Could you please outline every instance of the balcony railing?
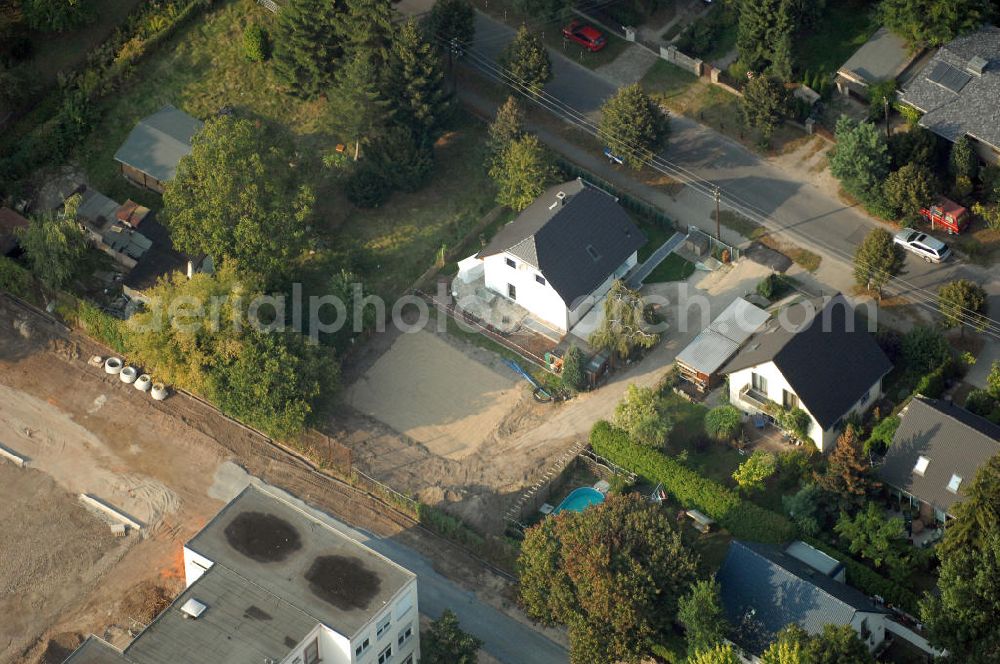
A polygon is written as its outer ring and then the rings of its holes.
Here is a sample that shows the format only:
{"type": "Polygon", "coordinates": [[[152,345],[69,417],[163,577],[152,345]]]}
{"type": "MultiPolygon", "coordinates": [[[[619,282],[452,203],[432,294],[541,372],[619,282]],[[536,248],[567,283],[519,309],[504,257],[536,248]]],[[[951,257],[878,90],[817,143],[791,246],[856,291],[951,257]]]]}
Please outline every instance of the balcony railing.
{"type": "Polygon", "coordinates": [[[740,390],[740,395],[741,399],[764,412],[770,412],[773,408],[775,404],[763,394],[755,389],[752,384],[748,384],[740,390]]]}

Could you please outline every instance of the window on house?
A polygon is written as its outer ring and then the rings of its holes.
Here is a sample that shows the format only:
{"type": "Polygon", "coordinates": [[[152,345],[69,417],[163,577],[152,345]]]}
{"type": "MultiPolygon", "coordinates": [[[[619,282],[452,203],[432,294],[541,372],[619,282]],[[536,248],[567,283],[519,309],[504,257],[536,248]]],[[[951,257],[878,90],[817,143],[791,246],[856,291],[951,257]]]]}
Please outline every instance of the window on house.
{"type": "Polygon", "coordinates": [[[378,664],[384,664],[390,660],[392,655],[392,648],[391,644],[381,651],[378,656],[378,664]]]}
{"type": "Polygon", "coordinates": [[[948,491],[957,494],[963,478],[956,474],[952,474],[951,478],[947,487],[948,491]]]}
{"type": "Polygon", "coordinates": [[[390,616],[387,616],[377,624],[376,631],[376,638],[380,639],[383,634],[387,631],[390,625],[390,616]]]}
{"type": "Polygon", "coordinates": [[[754,372],[751,375],[753,389],[764,395],[768,394],[767,385],[767,381],[765,377],[754,372]]]}
{"type": "Polygon", "coordinates": [[[516,287],[512,284],[508,284],[508,297],[513,300],[517,300],[516,293],[516,287]]]}
{"type": "Polygon", "coordinates": [[[862,620],[861,626],[860,633],[862,639],[866,639],[872,634],[869,627],[867,618],[862,620]]]}
{"type": "Polygon", "coordinates": [[[366,637],[361,644],[358,645],[355,650],[356,657],[359,657],[365,653],[369,649],[370,645],[370,638],[366,637]]]}
{"type": "Polygon", "coordinates": [[[320,661],[319,652],[318,639],[314,639],[311,643],[307,645],[303,652],[305,664],[316,664],[320,661]]]}
{"type": "Polygon", "coordinates": [[[413,664],[413,656],[412,654],[407,656],[407,657],[403,662],[403,664],[413,664]]]}
{"type": "Polygon", "coordinates": [[[408,625],[405,629],[400,631],[398,635],[397,644],[401,648],[412,636],[412,625],[408,625]]]}
{"type": "Polygon", "coordinates": [[[507,265],[508,266],[516,269],[517,264],[514,260],[510,258],[506,258],[505,261],[507,265]]]}
{"type": "Polygon", "coordinates": [[[925,473],[930,461],[930,459],[921,455],[919,456],[914,468],[913,472],[914,472],[922,477],[925,473]]]}
{"type": "Polygon", "coordinates": [[[536,282],[542,285],[546,285],[546,281],[545,278],[540,275],[535,275],[535,278],[536,282]]]}
{"type": "Polygon", "coordinates": [[[787,390],[783,390],[783,406],[788,409],[794,409],[799,407],[799,400],[796,394],[787,390]]]}

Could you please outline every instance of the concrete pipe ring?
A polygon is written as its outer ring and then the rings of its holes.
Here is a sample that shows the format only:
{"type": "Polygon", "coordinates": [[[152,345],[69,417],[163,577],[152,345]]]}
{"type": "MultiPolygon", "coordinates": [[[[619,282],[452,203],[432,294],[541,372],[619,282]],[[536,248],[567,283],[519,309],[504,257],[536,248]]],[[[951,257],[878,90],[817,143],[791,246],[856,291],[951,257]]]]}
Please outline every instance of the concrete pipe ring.
{"type": "Polygon", "coordinates": [[[121,371],[119,375],[120,380],[124,383],[129,384],[133,383],[137,379],[138,373],[134,367],[130,366],[125,366],[121,371]]]}
{"type": "Polygon", "coordinates": [[[154,400],[161,401],[165,400],[168,394],[166,386],[161,383],[153,383],[151,390],[151,395],[154,400]]]}
{"type": "Polygon", "coordinates": [[[147,374],[142,374],[137,377],[133,385],[137,389],[145,392],[150,390],[152,385],[151,377],[147,374]]]}
{"type": "Polygon", "coordinates": [[[106,374],[116,375],[120,373],[123,367],[123,361],[119,358],[111,357],[106,360],[104,364],[104,369],[106,374]]]}

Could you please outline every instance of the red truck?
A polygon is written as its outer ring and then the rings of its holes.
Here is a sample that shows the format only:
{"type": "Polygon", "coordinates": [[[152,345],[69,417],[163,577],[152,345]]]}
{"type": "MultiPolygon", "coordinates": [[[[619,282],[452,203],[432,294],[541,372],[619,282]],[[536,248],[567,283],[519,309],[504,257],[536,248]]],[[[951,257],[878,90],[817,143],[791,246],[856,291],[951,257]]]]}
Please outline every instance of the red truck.
{"type": "Polygon", "coordinates": [[[968,224],[968,212],[966,208],[947,198],[941,197],[937,202],[929,207],[921,209],[921,215],[931,224],[931,231],[939,227],[951,234],[960,233],[968,224]]]}

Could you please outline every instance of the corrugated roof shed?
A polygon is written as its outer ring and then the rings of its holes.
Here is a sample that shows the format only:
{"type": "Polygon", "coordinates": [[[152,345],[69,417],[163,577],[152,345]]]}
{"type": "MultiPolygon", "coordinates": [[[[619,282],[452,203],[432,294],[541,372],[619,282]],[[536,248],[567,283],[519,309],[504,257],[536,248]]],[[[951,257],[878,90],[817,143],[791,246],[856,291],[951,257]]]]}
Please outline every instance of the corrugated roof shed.
{"type": "Polygon", "coordinates": [[[203,122],[168,104],[159,111],[139,121],[115,155],[115,160],[147,174],[161,182],[173,180],[179,160],[191,152],[191,139],[202,128],[203,122]]]}
{"type": "Polygon", "coordinates": [[[795,622],[812,635],[821,632],[825,624],[849,625],[857,612],[883,613],[860,591],[828,577],[776,547],[758,543],[732,541],[725,560],[717,575],[723,607],[730,621],[737,628],[737,644],[759,655],[782,628],[795,622]]]}
{"type": "Polygon", "coordinates": [[[997,62],[1000,57],[1000,29],[988,24],[977,31],[957,38],[941,48],[928,65],[910,81],[903,93],[902,100],[923,112],[919,124],[952,141],[966,134],[1000,149],[1000,67],[997,62]]]}
{"type": "Polygon", "coordinates": [[[885,483],[902,490],[946,513],[960,500],[965,488],[972,483],[979,468],[1000,452],[1000,428],[988,421],[950,403],[917,396],[900,412],[900,423],[883,463],[877,468],[878,475],[885,483]],[[914,471],[920,456],[929,460],[922,474],[914,471]],[[948,489],[954,477],[960,478],[956,493],[948,489]]]}
{"type": "Polygon", "coordinates": [[[537,269],[570,308],[575,308],[581,298],[588,296],[621,266],[627,258],[646,242],[646,238],[614,197],[578,179],[549,188],[514,220],[502,228],[477,256],[481,258],[507,251],[537,269]],[[557,195],[561,192],[566,195],[564,200],[557,195]]]}
{"type": "Polygon", "coordinates": [[[768,320],[770,314],[741,298],[737,298],[704,330],[696,336],[694,340],[677,355],[677,362],[701,373],[712,375],[735,353],[744,342],[768,320]]]}

